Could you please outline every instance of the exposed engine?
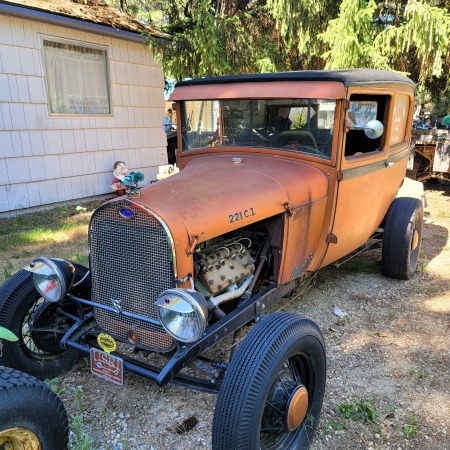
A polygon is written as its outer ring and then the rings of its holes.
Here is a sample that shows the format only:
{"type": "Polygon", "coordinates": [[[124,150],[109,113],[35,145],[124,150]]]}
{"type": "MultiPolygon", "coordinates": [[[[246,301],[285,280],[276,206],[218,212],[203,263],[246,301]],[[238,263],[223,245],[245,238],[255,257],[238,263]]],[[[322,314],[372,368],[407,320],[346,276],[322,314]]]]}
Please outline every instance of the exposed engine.
{"type": "Polygon", "coordinates": [[[223,302],[239,297],[251,283],[255,270],[255,259],[262,242],[260,236],[253,240],[248,237],[237,237],[235,238],[218,240],[214,242],[210,241],[202,245],[198,246],[194,254],[194,258],[196,270],[196,274],[194,282],[195,288],[199,291],[207,298],[209,308],[213,308],[223,302]]]}
{"type": "Polygon", "coordinates": [[[209,253],[202,254],[202,258],[198,262],[200,269],[197,279],[213,296],[225,290],[232,285],[239,282],[253,273],[255,269],[254,262],[248,248],[241,241],[247,241],[251,244],[250,238],[243,238],[240,240],[220,247],[216,250],[209,253]]]}

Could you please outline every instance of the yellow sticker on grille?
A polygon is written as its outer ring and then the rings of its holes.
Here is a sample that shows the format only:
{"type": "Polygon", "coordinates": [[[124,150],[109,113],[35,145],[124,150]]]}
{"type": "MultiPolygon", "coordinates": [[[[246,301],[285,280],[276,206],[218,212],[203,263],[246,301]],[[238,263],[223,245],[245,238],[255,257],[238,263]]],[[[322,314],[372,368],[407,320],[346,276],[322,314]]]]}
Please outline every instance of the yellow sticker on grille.
{"type": "Polygon", "coordinates": [[[97,337],[97,341],[100,346],[105,352],[110,353],[114,351],[117,347],[115,339],[111,336],[105,333],[100,333],[97,337]]]}

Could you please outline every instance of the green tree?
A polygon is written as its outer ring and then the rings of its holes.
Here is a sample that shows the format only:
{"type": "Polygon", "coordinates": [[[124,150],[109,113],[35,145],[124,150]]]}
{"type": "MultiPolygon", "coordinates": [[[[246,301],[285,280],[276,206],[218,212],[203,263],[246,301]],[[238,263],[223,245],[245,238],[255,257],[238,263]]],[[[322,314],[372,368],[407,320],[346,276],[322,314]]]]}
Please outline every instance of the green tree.
{"type": "Polygon", "coordinates": [[[417,82],[424,97],[430,96],[445,109],[449,90],[450,48],[450,0],[342,0],[338,2],[330,0],[192,0],[107,0],[112,4],[168,33],[172,38],[164,40],[149,37],[148,42],[155,53],[161,57],[166,76],[177,79],[242,73],[308,69],[367,67],[398,71],[408,75],[417,82]]]}

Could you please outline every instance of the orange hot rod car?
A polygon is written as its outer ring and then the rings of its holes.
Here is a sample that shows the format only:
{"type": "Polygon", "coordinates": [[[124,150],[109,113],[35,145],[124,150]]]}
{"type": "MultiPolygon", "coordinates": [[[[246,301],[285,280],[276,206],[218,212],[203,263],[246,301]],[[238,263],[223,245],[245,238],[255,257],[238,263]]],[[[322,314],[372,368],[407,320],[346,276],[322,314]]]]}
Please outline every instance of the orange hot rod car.
{"type": "Polygon", "coordinates": [[[93,373],[121,385],[125,369],[154,380],[160,387],[170,382],[218,393],[212,440],[213,449],[309,448],[320,415],[325,387],[326,363],[324,343],[319,327],[305,317],[283,312],[265,314],[275,302],[292,291],[313,273],[365,244],[376,230],[383,229],[382,267],[387,276],[409,279],[417,267],[424,211],[420,199],[395,196],[404,180],[408,160],[415,85],[405,76],[378,70],[339,70],[247,75],[191,80],[178,83],[171,98],[177,104],[178,130],[177,160],[181,172],[143,189],[139,198],[122,197],[108,202],[93,212],[89,228],[90,268],[54,258],[39,257],[7,281],[0,291],[0,323],[21,337],[18,343],[5,343],[0,362],[42,378],[53,377],[71,368],[82,353],[89,355],[93,373]],[[212,347],[228,336],[231,352],[217,357],[212,347]],[[255,323],[243,340],[239,331],[255,323]],[[159,366],[152,363],[155,353],[159,366]]]}

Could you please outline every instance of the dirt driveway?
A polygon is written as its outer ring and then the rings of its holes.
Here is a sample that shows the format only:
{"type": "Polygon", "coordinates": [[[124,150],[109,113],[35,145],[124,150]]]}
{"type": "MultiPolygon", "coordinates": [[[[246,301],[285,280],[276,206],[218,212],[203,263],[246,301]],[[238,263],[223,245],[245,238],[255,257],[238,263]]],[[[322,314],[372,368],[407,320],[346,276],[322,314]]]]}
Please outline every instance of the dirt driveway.
{"type": "MultiPolygon", "coordinates": [[[[381,248],[362,252],[343,265],[328,267],[318,273],[316,285],[296,301],[283,300],[276,308],[304,314],[317,322],[323,331],[327,348],[328,372],[324,406],[313,449],[318,450],[366,450],[385,449],[450,450],[450,184],[433,184],[426,187],[428,204],[418,272],[411,281],[402,281],[385,278],[380,273],[381,248]],[[343,319],[332,313],[335,305],[347,314],[343,319]]],[[[124,386],[119,387],[91,375],[87,363],[82,362],[73,372],[50,382],[61,395],[71,418],[71,450],[164,450],[211,449],[211,428],[216,396],[171,385],[162,390],[151,382],[132,374],[126,374],[124,386]],[[177,425],[193,416],[198,422],[193,429],[183,434],[178,434],[177,425]]],[[[39,254],[47,254],[64,258],[87,260],[87,242],[86,233],[90,212],[80,213],[67,213],[59,231],[41,234],[40,228],[33,229],[34,237],[21,240],[10,250],[13,240],[8,233],[15,227],[37,220],[36,215],[3,223],[4,240],[0,242],[0,274],[5,278],[39,254]]],[[[48,222],[52,216],[47,211],[41,219],[48,222]]]]}
{"type": "MultiPolygon", "coordinates": [[[[381,249],[374,249],[363,253],[340,267],[329,267],[318,274],[316,286],[295,302],[283,301],[282,309],[305,314],[319,323],[325,336],[328,362],[327,388],[322,416],[313,449],[334,450],[346,449],[439,450],[450,449],[450,184],[427,185],[428,204],[419,271],[411,281],[389,280],[380,274],[381,249]],[[348,315],[341,319],[332,312],[336,305],[348,315]]],[[[83,426],[78,426],[79,436],[94,439],[91,449],[211,449],[210,434],[216,396],[173,386],[161,390],[147,380],[128,373],[123,387],[117,387],[90,374],[86,364],[81,364],[75,371],[61,378],[62,397],[71,417],[83,412],[83,426]],[[176,426],[193,415],[199,423],[186,434],[177,434],[176,426]]]]}

